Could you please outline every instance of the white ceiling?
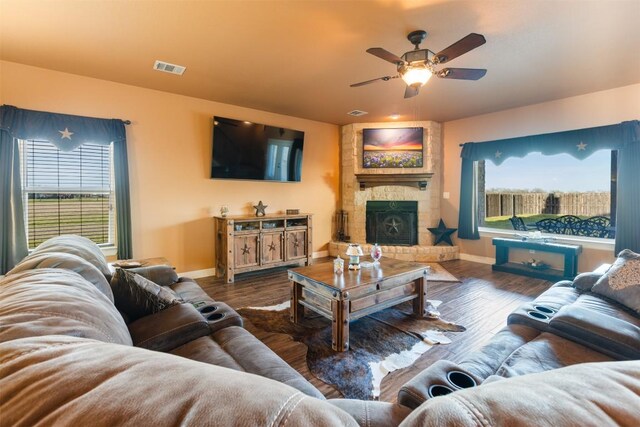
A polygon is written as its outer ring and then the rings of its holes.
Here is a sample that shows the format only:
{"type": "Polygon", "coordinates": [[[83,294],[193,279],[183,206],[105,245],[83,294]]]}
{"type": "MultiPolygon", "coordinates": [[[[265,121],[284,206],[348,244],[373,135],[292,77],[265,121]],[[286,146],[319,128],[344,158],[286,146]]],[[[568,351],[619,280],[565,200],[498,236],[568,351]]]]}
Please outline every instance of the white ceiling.
{"type": "Polygon", "coordinates": [[[400,113],[400,120],[451,120],[640,82],[640,0],[496,0],[474,1],[402,0],[339,1],[272,0],[178,1],[102,0],[0,0],[0,59],[283,114],[337,124],[383,121],[392,113],[400,113]],[[366,53],[368,47],[382,47],[398,55],[412,48],[405,35],[415,29],[427,30],[429,35],[421,47],[437,52],[473,31],[484,35],[488,43],[446,64],[451,67],[487,68],[487,75],[479,81],[431,79],[417,97],[404,100],[404,83],[399,79],[350,89],[349,84],[396,73],[394,65],[366,53]],[[151,70],[156,59],[186,66],[188,70],[180,77],[151,70]],[[356,108],[370,113],[358,119],[345,114],[356,108]]]}

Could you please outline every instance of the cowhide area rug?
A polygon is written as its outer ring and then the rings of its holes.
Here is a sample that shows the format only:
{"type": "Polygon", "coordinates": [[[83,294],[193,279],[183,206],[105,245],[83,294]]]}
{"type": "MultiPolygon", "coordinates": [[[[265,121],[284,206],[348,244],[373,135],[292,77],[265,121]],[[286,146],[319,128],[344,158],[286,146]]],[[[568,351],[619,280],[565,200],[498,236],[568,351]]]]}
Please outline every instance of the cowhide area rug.
{"type": "MultiPolygon", "coordinates": [[[[441,319],[433,320],[415,318],[412,314],[412,303],[407,302],[350,322],[350,350],[343,352],[334,352],[331,347],[331,321],[307,310],[304,320],[298,324],[293,324],[289,318],[289,301],[274,306],[241,308],[237,311],[255,327],[268,332],[286,334],[307,346],[307,364],[311,373],[324,382],[332,385],[347,398],[370,400],[379,397],[381,380],[390,372],[409,366],[434,345],[446,344],[452,341],[442,332],[465,332],[465,327],[441,319]]],[[[430,301],[437,306],[440,301],[430,301]]]]}

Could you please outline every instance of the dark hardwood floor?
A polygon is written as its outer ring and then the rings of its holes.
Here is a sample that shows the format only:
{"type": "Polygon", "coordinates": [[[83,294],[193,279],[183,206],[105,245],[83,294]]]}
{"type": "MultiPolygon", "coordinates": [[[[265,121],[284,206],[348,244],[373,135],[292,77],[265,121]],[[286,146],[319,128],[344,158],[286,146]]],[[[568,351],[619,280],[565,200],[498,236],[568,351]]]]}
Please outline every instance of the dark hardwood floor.
{"type": "MultiPolygon", "coordinates": [[[[508,314],[521,304],[532,299],[551,286],[551,282],[511,274],[491,271],[491,266],[467,261],[457,260],[440,263],[451,273],[459,279],[462,283],[428,282],[428,299],[443,300],[440,310],[444,319],[465,326],[467,331],[459,333],[446,333],[454,341],[449,345],[436,346],[425,353],[410,367],[392,372],[382,382],[380,401],[394,402],[399,388],[416,374],[436,361],[442,359],[460,361],[469,353],[479,348],[505,325],[508,314]]],[[[209,277],[197,281],[212,298],[225,302],[234,308],[274,305],[289,300],[289,284],[285,268],[236,276],[235,284],[225,284],[222,279],[209,277]]],[[[328,397],[342,397],[334,388],[316,379],[308,370],[306,364],[306,346],[293,341],[289,336],[265,332],[246,324],[247,328],[310,381],[328,397]]],[[[328,257],[314,262],[329,262],[328,257]]]]}

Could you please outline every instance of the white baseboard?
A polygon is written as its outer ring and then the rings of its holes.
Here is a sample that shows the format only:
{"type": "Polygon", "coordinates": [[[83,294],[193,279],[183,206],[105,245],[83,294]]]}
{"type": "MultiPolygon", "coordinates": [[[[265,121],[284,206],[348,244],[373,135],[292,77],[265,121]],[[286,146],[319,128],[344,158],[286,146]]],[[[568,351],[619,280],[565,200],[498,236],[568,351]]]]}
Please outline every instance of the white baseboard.
{"type": "Polygon", "coordinates": [[[459,255],[459,259],[469,261],[485,264],[492,264],[496,263],[494,258],[480,256],[472,255],[473,254],[460,253],[459,255]]]}
{"type": "Polygon", "coordinates": [[[313,259],[320,258],[328,257],[329,255],[329,251],[327,250],[323,251],[314,252],[312,253],[312,257],[313,259]]]}
{"type": "Polygon", "coordinates": [[[205,269],[187,272],[176,273],[179,275],[177,276],[183,276],[195,279],[206,277],[215,276],[216,272],[216,268],[208,268],[210,269],[205,269]]]}

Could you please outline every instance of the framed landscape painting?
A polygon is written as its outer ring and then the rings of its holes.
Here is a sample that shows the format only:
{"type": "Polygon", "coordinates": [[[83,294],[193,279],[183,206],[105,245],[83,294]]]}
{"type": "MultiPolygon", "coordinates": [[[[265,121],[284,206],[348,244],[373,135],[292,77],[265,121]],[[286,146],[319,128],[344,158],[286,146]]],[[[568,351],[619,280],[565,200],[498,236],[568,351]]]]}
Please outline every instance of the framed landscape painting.
{"type": "Polygon", "coordinates": [[[363,129],[363,168],[418,168],[423,167],[423,127],[415,127],[413,128],[393,128],[371,129],[363,129]]]}

